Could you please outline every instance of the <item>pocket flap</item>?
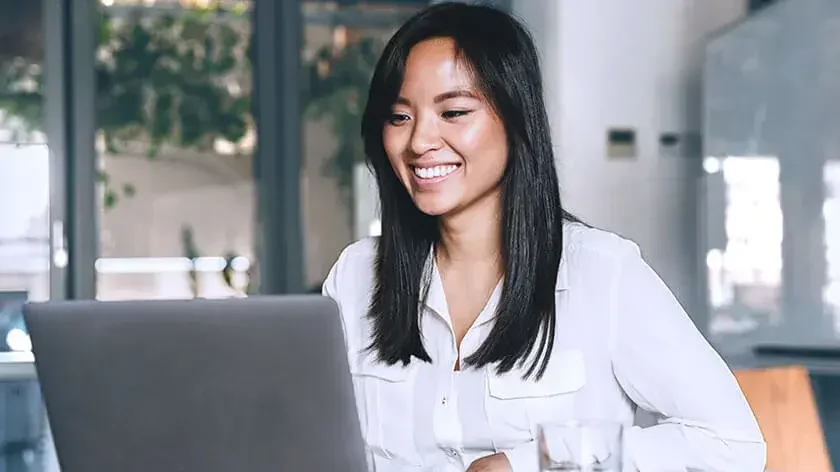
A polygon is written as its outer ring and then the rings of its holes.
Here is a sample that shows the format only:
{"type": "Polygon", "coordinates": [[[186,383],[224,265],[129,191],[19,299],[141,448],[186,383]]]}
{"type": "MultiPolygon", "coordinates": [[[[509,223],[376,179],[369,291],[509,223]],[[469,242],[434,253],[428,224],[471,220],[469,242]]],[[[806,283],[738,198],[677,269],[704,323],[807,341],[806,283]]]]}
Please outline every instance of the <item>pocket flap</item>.
{"type": "Polygon", "coordinates": [[[578,391],[584,386],[586,378],[585,371],[585,365],[582,352],[578,349],[569,349],[554,351],[543,376],[540,380],[522,378],[522,371],[515,369],[502,375],[498,375],[491,369],[487,369],[489,394],[493,397],[503,399],[532,398],[549,397],[578,391]]]}

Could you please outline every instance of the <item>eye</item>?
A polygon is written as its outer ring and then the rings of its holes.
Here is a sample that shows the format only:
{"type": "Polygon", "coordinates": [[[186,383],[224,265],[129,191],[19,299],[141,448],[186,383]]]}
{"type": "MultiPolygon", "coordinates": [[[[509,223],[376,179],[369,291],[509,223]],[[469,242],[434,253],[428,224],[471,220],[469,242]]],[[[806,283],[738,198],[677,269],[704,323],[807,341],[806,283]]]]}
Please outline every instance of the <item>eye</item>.
{"type": "Polygon", "coordinates": [[[399,113],[393,113],[388,117],[387,122],[392,125],[396,126],[408,121],[409,117],[405,114],[399,113]]]}
{"type": "Polygon", "coordinates": [[[472,112],[468,110],[449,110],[442,113],[442,117],[445,119],[455,119],[467,115],[472,112]]]}

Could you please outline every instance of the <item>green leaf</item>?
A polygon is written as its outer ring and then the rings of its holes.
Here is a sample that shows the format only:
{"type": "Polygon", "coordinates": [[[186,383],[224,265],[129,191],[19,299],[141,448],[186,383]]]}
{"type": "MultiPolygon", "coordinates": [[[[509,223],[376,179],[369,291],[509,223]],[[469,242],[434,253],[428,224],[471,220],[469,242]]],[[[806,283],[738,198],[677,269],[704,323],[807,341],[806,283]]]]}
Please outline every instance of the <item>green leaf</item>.
{"type": "Polygon", "coordinates": [[[113,208],[119,200],[117,195],[114,191],[110,189],[106,189],[103,200],[103,205],[104,209],[109,210],[113,208]]]}

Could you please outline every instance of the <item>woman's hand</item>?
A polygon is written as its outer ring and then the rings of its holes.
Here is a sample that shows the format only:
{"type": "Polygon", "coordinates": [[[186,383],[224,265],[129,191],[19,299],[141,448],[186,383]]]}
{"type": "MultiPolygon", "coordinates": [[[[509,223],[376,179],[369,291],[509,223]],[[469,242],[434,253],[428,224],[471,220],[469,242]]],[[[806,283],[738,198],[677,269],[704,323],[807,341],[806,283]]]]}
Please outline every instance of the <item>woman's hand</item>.
{"type": "Polygon", "coordinates": [[[501,453],[497,453],[492,455],[481,458],[471,463],[466,472],[512,472],[512,468],[510,463],[505,454],[501,453]]]}

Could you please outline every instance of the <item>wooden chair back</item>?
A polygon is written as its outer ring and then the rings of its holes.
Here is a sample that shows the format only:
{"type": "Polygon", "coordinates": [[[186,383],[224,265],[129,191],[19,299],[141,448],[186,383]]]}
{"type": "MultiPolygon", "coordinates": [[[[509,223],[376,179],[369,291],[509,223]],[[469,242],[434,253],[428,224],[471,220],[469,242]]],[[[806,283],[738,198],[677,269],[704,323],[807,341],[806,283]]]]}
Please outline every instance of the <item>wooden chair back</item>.
{"type": "Polygon", "coordinates": [[[802,366],[777,367],[736,371],[735,375],[756,417],[767,444],[767,470],[775,472],[833,472],[808,371],[802,366]]]}

